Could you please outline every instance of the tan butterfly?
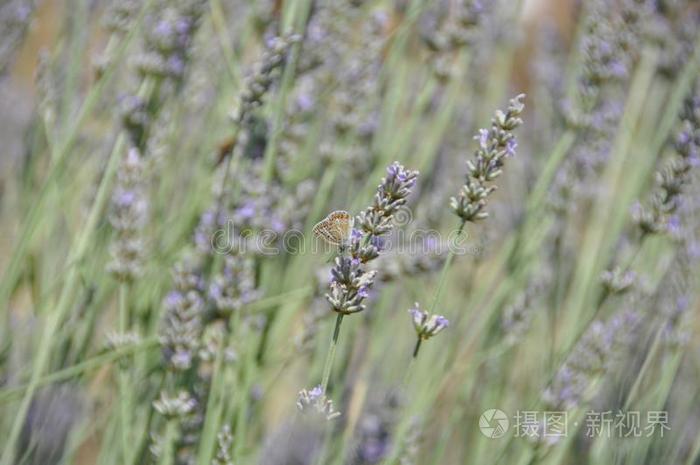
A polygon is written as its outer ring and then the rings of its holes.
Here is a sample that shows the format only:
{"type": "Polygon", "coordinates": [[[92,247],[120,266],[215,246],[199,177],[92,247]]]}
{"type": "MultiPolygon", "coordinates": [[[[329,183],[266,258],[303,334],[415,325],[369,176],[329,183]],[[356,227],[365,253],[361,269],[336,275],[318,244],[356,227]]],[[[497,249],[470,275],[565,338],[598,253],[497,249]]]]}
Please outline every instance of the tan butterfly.
{"type": "Polygon", "coordinates": [[[341,246],[348,242],[354,223],[354,217],[345,211],[340,210],[331,212],[327,217],[316,224],[312,230],[315,235],[321,238],[328,243],[332,245],[341,246]]]}

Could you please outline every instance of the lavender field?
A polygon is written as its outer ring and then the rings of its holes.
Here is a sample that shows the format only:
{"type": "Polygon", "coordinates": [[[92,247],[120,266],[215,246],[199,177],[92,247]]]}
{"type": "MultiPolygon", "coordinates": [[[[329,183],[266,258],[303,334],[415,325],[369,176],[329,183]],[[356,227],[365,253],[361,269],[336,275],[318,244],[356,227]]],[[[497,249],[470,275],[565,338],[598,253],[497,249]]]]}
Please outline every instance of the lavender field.
{"type": "Polygon", "coordinates": [[[0,465],[700,465],[700,1],[689,0],[1,0],[0,5],[0,465]]]}

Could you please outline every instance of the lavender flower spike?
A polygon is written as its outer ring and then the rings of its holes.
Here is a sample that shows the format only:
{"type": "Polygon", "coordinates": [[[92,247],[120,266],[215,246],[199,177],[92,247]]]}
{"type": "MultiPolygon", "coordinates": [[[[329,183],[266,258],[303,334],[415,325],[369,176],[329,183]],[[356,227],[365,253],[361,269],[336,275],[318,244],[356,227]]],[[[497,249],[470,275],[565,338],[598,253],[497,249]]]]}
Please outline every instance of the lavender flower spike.
{"type": "Polygon", "coordinates": [[[524,108],[523,100],[526,95],[520,94],[511,100],[505,113],[499,110],[492,119],[491,127],[487,129],[481,129],[475,139],[479,142],[473,160],[467,162],[468,170],[465,183],[457,197],[452,197],[450,204],[455,214],[461,218],[462,222],[475,222],[487,218],[488,214],[485,210],[488,196],[496,190],[496,186],[491,184],[501,173],[506,158],[514,156],[517,144],[512,131],[522,124],[521,114],[524,108]]]}
{"type": "Polygon", "coordinates": [[[420,308],[419,303],[415,302],[415,307],[408,310],[412,317],[414,327],[416,331],[418,338],[422,340],[426,340],[434,336],[443,330],[449,325],[449,321],[443,316],[434,314],[432,315],[420,308]]]}
{"type": "Polygon", "coordinates": [[[383,179],[378,187],[371,206],[358,215],[356,223],[365,237],[375,238],[389,233],[393,227],[393,214],[406,203],[407,198],[417,181],[418,171],[407,170],[399,163],[395,161],[387,169],[387,176],[383,179]]]}
{"type": "Polygon", "coordinates": [[[645,206],[637,203],[633,208],[632,215],[644,235],[661,234],[668,234],[673,237],[680,230],[681,222],[678,214],[687,195],[688,186],[692,180],[692,173],[700,162],[700,88],[697,84],[686,99],[680,115],[680,122],[673,143],[675,152],[657,172],[654,188],[645,206]]]}
{"type": "Polygon", "coordinates": [[[117,183],[112,200],[112,211],[109,218],[115,232],[115,238],[110,248],[112,259],[108,266],[108,271],[121,281],[130,282],[140,275],[142,271],[145,253],[145,245],[143,237],[148,215],[148,203],[144,185],[145,167],[141,155],[137,149],[131,147],[122,163],[117,174],[117,183]]]}
{"type": "Polygon", "coordinates": [[[250,113],[262,104],[263,98],[274,82],[275,71],[282,66],[292,45],[300,40],[300,37],[296,35],[289,35],[281,37],[275,37],[268,42],[265,53],[251,75],[247,77],[236,108],[231,116],[235,123],[240,124],[250,116],[250,113]]]}
{"type": "Polygon", "coordinates": [[[355,224],[359,228],[352,231],[347,255],[336,257],[334,266],[331,270],[330,292],[326,296],[334,311],[345,315],[359,312],[365,309],[363,302],[374,282],[376,271],[368,271],[363,266],[378,257],[380,252],[380,237],[392,231],[395,212],[406,203],[407,199],[416,183],[418,172],[406,169],[396,161],[387,167],[387,174],[379,185],[372,204],[358,215],[355,224]]]}
{"type": "Polygon", "coordinates": [[[335,258],[335,265],[331,270],[331,274],[330,293],[326,294],[326,297],[336,313],[347,314],[357,313],[365,309],[363,302],[368,294],[368,290],[373,284],[376,273],[376,271],[366,271],[362,269],[360,260],[344,256],[335,258]]]}
{"type": "Polygon", "coordinates": [[[327,398],[321,385],[319,385],[310,390],[304,389],[301,390],[298,395],[297,406],[301,412],[306,412],[313,411],[314,413],[325,416],[326,420],[331,420],[341,415],[341,413],[335,410],[332,401],[327,398]]]}

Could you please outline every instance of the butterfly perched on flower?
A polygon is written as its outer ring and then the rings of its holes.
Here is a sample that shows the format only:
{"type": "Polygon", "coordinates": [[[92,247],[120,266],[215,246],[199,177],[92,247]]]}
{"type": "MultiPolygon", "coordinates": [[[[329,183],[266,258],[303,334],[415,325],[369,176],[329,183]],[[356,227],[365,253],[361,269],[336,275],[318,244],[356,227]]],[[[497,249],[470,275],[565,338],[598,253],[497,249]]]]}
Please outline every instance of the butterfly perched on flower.
{"type": "Polygon", "coordinates": [[[312,230],[315,236],[319,237],[331,245],[340,246],[347,244],[350,238],[354,223],[354,217],[346,211],[339,210],[332,212],[325,218],[316,224],[312,230]]]}

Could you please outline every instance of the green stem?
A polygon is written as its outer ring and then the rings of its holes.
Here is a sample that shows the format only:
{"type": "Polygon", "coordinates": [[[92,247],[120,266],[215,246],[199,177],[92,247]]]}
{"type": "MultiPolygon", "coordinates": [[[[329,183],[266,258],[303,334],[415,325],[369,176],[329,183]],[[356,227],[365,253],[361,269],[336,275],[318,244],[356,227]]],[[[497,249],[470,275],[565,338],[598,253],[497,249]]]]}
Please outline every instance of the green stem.
{"type": "MultiPolygon", "coordinates": [[[[270,136],[264,155],[264,163],[263,180],[268,183],[271,182],[275,174],[277,149],[283,125],[284,115],[286,108],[287,97],[292,88],[296,71],[296,67],[301,49],[301,43],[294,43],[289,53],[288,59],[283,71],[278,93],[273,110],[271,138],[270,136]]],[[[294,23],[295,17],[295,13],[299,13],[296,26],[297,33],[303,35],[310,10],[311,1],[307,0],[299,2],[292,2],[287,10],[292,12],[286,16],[289,22],[294,23]],[[297,6],[301,11],[294,10],[293,6],[297,6]]],[[[292,29],[291,24],[288,29],[292,29]]]]}
{"type": "Polygon", "coordinates": [[[339,313],[336,320],[333,334],[326,359],[324,367],[321,386],[322,388],[322,392],[325,393],[327,389],[332,367],[334,360],[341,326],[344,315],[345,314],[339,313]]]}
{"type": "Polygon", "coordinates": [[[175,454],[174,445],[178,435],[178,423],[176,419],[170,419],[167,421],[161,454],[157,461],[158,465],[173,465],[175,462],[175,454]]]}
{"type": "Polygon", "coordinates": [[[237,150],[238,138],[240,135],[241,129],[239,125],[237,125],[234,130],[233,137],[234,143],[231,149],[231,152],[228,156],[225,163],[224,172],[217,194],[218,196],[216,209],[217,215],[217,220],[218,222],[218,217],[223,211],[225,194],[224,190],[228,181],[237,171],[241,156],[242,150],[237,150]]]}
{"type": "MultiPolygon", "coordinates": [[[[239,374],[239,384],[242,385],[242,391],[247,394],[239,397],[239,404],[236,413],[235,422],[235,429],[236,443],[234,447],[233,463],[241,463],[248,431],[248,421],[251,404],[247,396],[250,391],[254,379],[255,381],[256,357],[257,353],[253,348],[255,344],[250,344],[243,356],[243,365],[239,374]]],[[[250,342],[254,342],[254,338],[249,335],[248,338],[250,342]]]]}
{"type": "MultiPolygon", "coordinates": [[[[119,369],[119,387],[120,409],[122,452],[122,458],[125,463],[130,463],[129,456],[131,450],[128,431],[131,427],[129,378],[128,369],[127,364],[129,360],[122,360],[119,369]]],[[[119,331],[123,336],[128,330],[128,305],[129,285],[126,283],[122,283],[119,288],[119,331]]]]}
{"type": "Polygon", "coordinates": [[[695,440],[691,451],[687,458],[685,465],[692,465],[697,463],[697,459],[700,455],[700,434],[698,434],[695,440]]]}
{"type": "Polygon", "coordinates": [[[412,357],[412,359],[411,364],[417,358],[423,339],[420,337],[418,337],[415,345],[412,357]]]}
{"type": "MultiPolygon", "coordinates": [[[[441,294],[445,285],[448,270],[454,258],[455,254],[455,247],[451,247],[451,249],[445,262],[442,268],[441,272],[434,297],[431,305],[429,311],[430,314],[435,313],[434,312],[438,305],[440,300],[441,294]]],[[[455,240],[458,240],[462,233],[464,229],[466,222],[462,220],[459,227],[456,235],[455,240]]]]}
{"type": "MultiPolygon", "coordinates": [[[[55,372],[45,376],[37,382],[37,387],[45,386],[51,383],[64,381],[80,375],[91,370],[97,369],[105,365],[116,361],[128,355],[131,355],[137,352],[144,353],[150,349],[158,347],[158,339],[154,337],[133,345],[127,346],[114,351],[103,354],[87,360],[83,362],[55,372]]],[[[28,384],[1,391],[0,396],[0,405],[1,405],[21,395],[28,388],[28,384]]]]}
{"type": "Polygon", "coordinates": [[[651,348],[649,350],[630,390],[624,405],[623,411],[627,411],[637,396],[640,387],[643,379],[646,375],[661,345],[663,328],[663,324],[656,332],[651,348]]]}
{"type": "Polygon", "coordinates": [[[230,35],[227,29],[224,12],[221,4],[221,0],[211,0],[210,5],[211,15],[213,28],[218,40],[227,70],[235,84],[242,82],[241,71],[236,65],[236,54],[233,48],[230,44],[230,35]]]}
{"type": "Polygon", "coordinates": [[[403,378],[402,383],[403,390],[405,390],[409,383],[411,379],[414,368],[420,348],[422,344],[423,339],[420,337],[418,337],[413,351],[412,356],[403,378]]]}
{"type": "Polygon", "coordinates": [[[203,432],[199,442],[198,458],[197,463],[207,464],[211,462],[214,451],[217,432],[220,426],[222,407],[220,400],[222,396],[224,372],[223,368],[223,363],[225,355],[226,347],[229,341],[229,334],[222,335],[220,346],[216,356],[208,398],[204,417],[206,421],[203,428],[203,432]]]}

